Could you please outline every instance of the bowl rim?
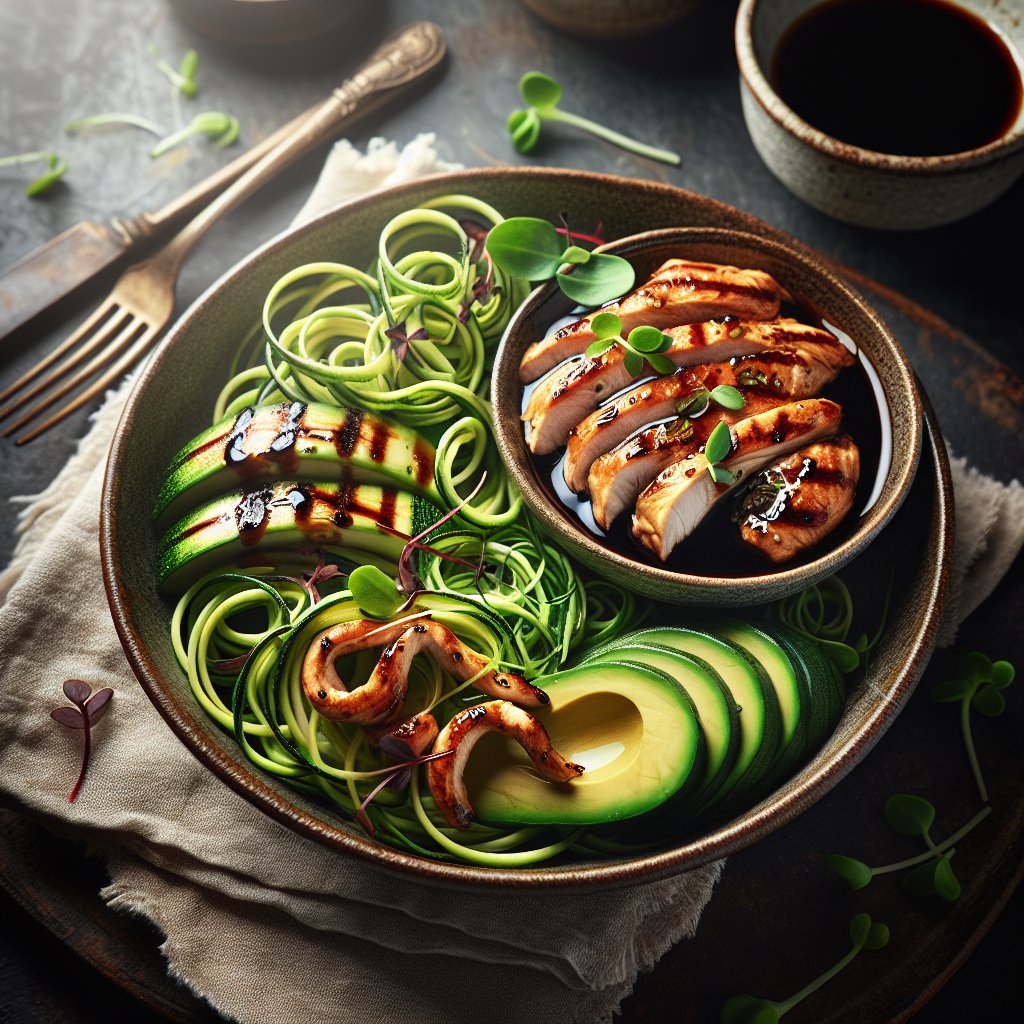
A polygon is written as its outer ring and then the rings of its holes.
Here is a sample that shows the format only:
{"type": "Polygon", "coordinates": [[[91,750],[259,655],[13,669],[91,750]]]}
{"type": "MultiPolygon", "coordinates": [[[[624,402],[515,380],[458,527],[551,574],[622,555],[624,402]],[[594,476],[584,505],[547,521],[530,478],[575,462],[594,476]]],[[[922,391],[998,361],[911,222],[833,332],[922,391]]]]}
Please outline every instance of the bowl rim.
{"type": "MultiPolygon", "coordinates": [[[[640,562],[603,545],[563,515],[545,516],[540,510],[550,511],[551,501],[542,488],[528,459],[521,461],[522,433],[520,420],[499,415],[496,408],[492,420],[502,461],[534,513],[541,516],[544,526],[575,553],[625,573],[638,574],[659,588],[697,588],[726,596],[770,581],[780,593],[808,586],[836,570],[860,553],[895,515],[911,487],[919,463],[922,444],[922,406],[915,375],[901,347],[870,304],[813,255],[784,244],[743,231],[709,227],[660,228],[631,235],[599,247],[596,251],[623,254],[639,251],[650,245],[721,244],[757,249],[783,261],[790,261],[813,273],[868,319],[899,369],[893,390],[910,402],[909,419],[913,424],[909,457],[901,461],[893,460],[883,483],[883,492],[851,535],[810,562],[758,577],[710,577],[675,571],[640,562]]],[[[537,306],[549,301],[557,291],[557,283],[549,282],[533,290],[512,317],[497,352],[492,373],[491,394],[505,395],[501,385],[511,376],[517,381],[517,405],[522,392],[516,365],[511,365],[509,341],[517,326],[537,306]]]]}
{"type": "Polygon", "coordinates": [[[104,474],[99,531],[104,584],[114,624],[128,662],[144,691],[177,737],[198,760],[230,788],[275,820],[306,838],[319,841],[379,871],[431,885],[491,891],[579,892],[599,888],[614,889],[664,879],[732,854],[794,819],[846,776],[883,735],[916,686],[933,649],[948,582],[953,540],[951,471],[934,414],[925,398],[923,404],[930,449],[936,464],[938,557],[931,571],[935,574],[915,611],[911,639],[900,669],[892,676],[887,697],[871,710],[854,736],[842,745],[827,765],[805,766],[784,794],[773,793],[735,820],[683,845],[628,860],[558,867],[515,869],[488,868],[417,857],[338,828],[295,805],[271,788],[251,766],[235,759],[191,722],[199,712],[195,707],[184,707],[164,684],[159,669],[143,642],[133,611],[133,596],[121,571],[119,498],[123,483],[121,470],[141,398],[157,376],[166,352],[218,295],[261,260],[320,228],[327,220],[429,187],[471,194],[475,185],[511,178],[529,183],[570,176],[605,190],[642,190],[663,196],[666,202],[686,197],[734,222],[740,220],[807,252],[812,251],[780,230],[729,204],[670,185],[566,168],[500,167],[436,173],[343,203],[300,226],[276,235],[219,276],[183,313],[137,375],[115,430],[104,474]]]}
{"type": "MultiPolygon", "coordinates": [[[[964,173],[1009,156],[1024,148],[1024,106],[1018,114],[1016,126],[997,139],[980,147],[956,153],[919,156],[892,154],[868,149],[843,141],[816,128],[799,116],[778,94],[771,85],[755,54],[752,28],[755,10],[760,0],[741,0],[736,17],[734,31],[736,55],[741,80],[767,115],[786,132],[823,155],[858,167],[904,175],[964,173]]],[[[1008,44],[1024,79],[1024,67],[1014,45],[1008,44]]]]}

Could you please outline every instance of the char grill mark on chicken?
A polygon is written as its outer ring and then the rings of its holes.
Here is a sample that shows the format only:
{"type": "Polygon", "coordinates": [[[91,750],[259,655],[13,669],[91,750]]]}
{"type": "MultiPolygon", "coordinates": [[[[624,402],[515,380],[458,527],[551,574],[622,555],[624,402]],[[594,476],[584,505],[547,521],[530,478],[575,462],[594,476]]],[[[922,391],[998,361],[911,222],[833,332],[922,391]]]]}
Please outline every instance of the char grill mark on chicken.
{"type": "Polygon", "coordinates": [[[795,450],[838,432],[842,415],[841,406],[827,399],[806,399],[740,421],[731,428],[733,452],[720,464],[734,473],[736,484],[716,484],[708,472],[708,463],[703,453],[689,453],[671,464],[643,491],[637,501],[633,521],[633,536],[665,561],[672,550],[694,530],[723,495],[766,465],[795,450]]]}
{"type": "Polygon", "coordinates": [[[859,450],[851,437],[843,435],[801,449],[760,473],[741,503],[740,531],[743,542],[756,548],[775,564],[784,563],[817,544],[833,531],[846,516],[852,507],[860,473],[859,450]]]}
{"type": "MultiPolygon", "coordinates": [[[[777,316],[784,294],[773,277],[762,271],[672,258],[663,264],[646,283],[604,310],[616,314],[622,321],[624,336],[634,327],[645,324],[663,328],[701,322],[727,316],[751,320],[769,320],[777,316]]],[[[581,353],[596,337],[590,326],[591,314],[530,345],[521,362],[520,377],[524,384],[533,381],[569,357],[581,353]]]]}
{"type": "MultiPolygon", "coordinates": [[[[786,388],[796,388],[799,394],[815,393],[836,375],[841,368],[852,364],[854,356],[828,331],[788,319],[771,322],[713,322],[684,325],[667,331],[673,342],[662,354],[679,368],[753,357],[749,370],[756,372],[755,363],[771,352],[778,372],[787,371],[773,387],[782,395],[786,388]]],[[[529,446],[535,455],[549,454],[565,444],[571,430],[597,408],[600,402],[629,386],[634,380],[625,366],[623,349],[616,345],[597,358],[577,357],[551,374],[533,390],[522,418],[529,424],[529,446]]]]}

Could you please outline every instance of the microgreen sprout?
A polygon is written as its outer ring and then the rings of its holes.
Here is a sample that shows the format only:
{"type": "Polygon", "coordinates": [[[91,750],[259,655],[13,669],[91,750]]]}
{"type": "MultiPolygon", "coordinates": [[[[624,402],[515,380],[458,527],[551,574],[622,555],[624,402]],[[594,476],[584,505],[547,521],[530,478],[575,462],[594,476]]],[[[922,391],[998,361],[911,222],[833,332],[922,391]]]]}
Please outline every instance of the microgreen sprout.
{"type": "Polygon", "coordinates": [[[218,146],[224,148],[235,142],[239,135],[240,125],[238,119],[223,112],[209,111],[197,115],[189,125],[163,138],[150,152],[150,156],[154,158],[175,147],[193,135],[204,135],[218,146]]]}
{"type": "Polygon", "coordinates": [[[199,89],[195,79],[198,66],[198,55],[195,50],[188,49],[176,70],[161,57],[155,45],[150,44],[147,49],[157,68],[181,93],[190,98],[195,97],[199,89]]]}
{"type": "Polygon", "coordinates": [[[741,392],[736,388],[730,385],[719,385],[710,390],[703,386],[695,387],[686,398],[677,403],[676,410],[678,414],[696,418],[706,412],[712,402],[729,411],[738,411],[746,404],[746,400],[741,392]]]}
{"type": "Polygon", "coordinates": [[[363,800],[356,812],[356,818],[372,839],[375,837],[375,828],[367,812],[367,808],[374,799],[384,788],[401,789],[408,787],[412,777],[413,770],[419,765],[451,756],[455,753],[453,748],[418,756],[406,742],[394,736],[389,735],[382,738],[380,745],[381,751],[396,761],[379,782],[363,800]]]}
{"type": "Polygon", "coordinates": [[[718,464],[731,455],[733,448],[733,443],[731,431],[725,420],[720,420],[718,424],[713,428],[705,443],[704,455],[708,465],[708,470],[711,477],[716,484],[732,485],[737,478],[730,471],[718,464]]]}
{"type": "Polygon", "coordinates": [[[721,1024],[774,1024],[784,1015],[828,982],[847,966],[863,950],[878,950],[885,947],[889,940],[889,929],[885,924],[873,921],[868,913],[859,913],[850,922],[849,932],[852,948],[844,957],[813,981],[791,997],[780,1002],[747,995],[738,996],[729,1000],[722,1009],[720,1017],[721,1024]]]}
{"type": "Polygon", "coordinates": [[[826,865],[844,880],[851,892],[865,888],[875,876],[912,869],[901,883],[908,894],[921,897],[935,893],[950,903],[959,897],[960,887],[949,862],[955,852],[955,846],[991,813],[991,806],[986,806],[961,828],[944,840],[935,843],[930,834],[936,811],[929,801],[911,794],[897,794],[886,803],[885,812],[887,824],[902,835],[922,837],[927,848],[923,853],[894,863],[873,867],[858,859],[838,854],[826,856],[826,865]]]}
{"type": "Polygon", "coordinates": [[[530,217],[513,217],[500,222],[489,231],[485,245],[487,253],[497,266],[510,275],[533,282],[546,281],[554,278],[565,295],[581,305],[593,307],[620,296],[632,288],[636,274],[628,261],[611,254],[593,253],[573,243],[566,246],[556,227],[546,220],[530,217]],[[568,270],[560,269],[568,264],[568,270]]]}
{"type": "Polygon", "coordinates": [[[936,685],[931,692],[932,699],[942,703],[959,703],[962,734],[969,762],[981,800],[987,804],[989,796],[976,753],[971,724],[971,709],[987,717],[997,717],[1004,712],[1006,704],[1002,691],[1012,683],[1016,672],[1012,664],[1002,660],[994,662],[981,652],[970,652],[962,658],[958,667],[959,676],[936,685]]]}
{"type": "Polygon", "coordinates": [[[78,777],[69,795],[69,802],[75,801],[83,783],[89,762],[91,750],[91,727],[96,724],[108,708],[113,691],[110,687],[103,688],[93,693],[90,685],[81,680],[69,679],[63,683],[63,693],[74,706],[63,705],[52,710],[49,716],[55,721],[69,728],[82,730],[84,740],[82,764],[78,777]]]}
{"type": "Polygon", "coordinates": [[[590,326],[597,339],[586,348],[586,356],[596,358],[616,346],[623,351],[625,368],[633,378],[641,375],[645,361],[656,374],[672,374],[677,367],[661,353],[671,347],[672,339],[654,327],[645,325],[633,328],[627,337],[622,336],[622,320],[613,313],[603,310],[591,317],[590,326]]]}
{"type": "Polygon", "coordinates": [[[531,153],[539,140],[543,121],[558,122],[579,128],[634,154],[673,165],[680,164],[680,156],[674,152],[644,144],[578,115],[559,109],[558,105],[562,98],[562,88],[554,78],[536,71],[525,73],[519,82],[519,91],[528,108],[512,111],[507,122],[513,146],[520,154],[531,153]]]}
{"type": "Polygon", "coordinates": [[[98,127],[117,126],[135,127],[144,130],[160,139],[166,135],[166,130],[155,122],[147,118],[130,113],[122,112],[110,112],[81,118],[68,123],[63,127],[66,134],[74,134],[98,127]]]}
{"type": "Polygon", "coordinates": [[[37,197],[48,191],[65,173],[69,166],[67,161],[56,153],[51,151],[35,151],[0,158],[0,167],[14,166],[45,161],[47,168],[45,172],[27,185],[24,190],[26,195],[30,197],[37,197]]]}

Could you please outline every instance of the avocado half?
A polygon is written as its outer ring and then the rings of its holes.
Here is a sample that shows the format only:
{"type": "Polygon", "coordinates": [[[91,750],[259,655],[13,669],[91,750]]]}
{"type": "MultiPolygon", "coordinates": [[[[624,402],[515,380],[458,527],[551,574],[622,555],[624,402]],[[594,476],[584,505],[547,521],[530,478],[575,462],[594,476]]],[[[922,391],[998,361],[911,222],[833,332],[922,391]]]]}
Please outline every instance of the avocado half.
{"type": "Polygon", "coordinates": [[[534,713],[547,729],[556,750],[568,760],[584,765],[584,774],[570,783],[554,783],[539,775],[520,746],[498,733],[483,736],[468,762],[465,781],[478,820],[498,824],[599,824],[636,817],[656,808],[685,791],[703,770],[704,740],[694,707],[684,688],[664,673],[650,667],[621,663],[603,663],[566,670],[535,681],[550,695],[551,705],[534,713]]]}

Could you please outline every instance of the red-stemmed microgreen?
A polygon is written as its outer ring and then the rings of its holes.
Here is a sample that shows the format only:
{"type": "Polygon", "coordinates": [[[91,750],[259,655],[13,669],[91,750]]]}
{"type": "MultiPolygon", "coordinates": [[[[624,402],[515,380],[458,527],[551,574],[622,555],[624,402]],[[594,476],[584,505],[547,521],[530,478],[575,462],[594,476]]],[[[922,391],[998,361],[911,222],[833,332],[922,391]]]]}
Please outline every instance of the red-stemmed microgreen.
{"type": "Polygon", "coordinates": [[[46,171],[27,185],[24,190],[25,194],[30,197],[36,197],[44,194],[62,177],[68,169],[68,162],[53,151],[36,151],[12,155],[5,157],[0,157],[0,167],[15,166],[40,162],[45,162],[47,167],[46,171]]]}
{"type": "Polygon", "coordinates": [[[514,277],[536,282],[555,279],[560,289],[567,297],[584,306],[594,307],[619,297],[632,288],[635,281],[635,273],[628,261],[611,254],[593,253],[575,244],[566,245],[557,228],[546,220],[530,217],[513,217],[500,222],[490,229],[486,241],[486,251],[501,270],[514,277]]]}
{"type": "MultiPolygon", "coordinates": [[[[486,482],[486,471],[469,496],[420,533],[407,539],[398,561],[398,575],[394,579],[375,565],[360,565],[349,574],[348,582],[349,590],[361,611],[372,618],[388,619],[411,605],[417,595],[424,590],[424,584],[414,570],[415,560],[419,552],[426,551],[445,559],[457,562],[468,568],[475,568],[474,564],[433,548],[423,543],[426,537],[457,514],[474,499],[486,482]]],[[[378,522],[378,529],[392,535],[405,536],[392,528],[378,522]]]]}
{"type": "Polygon", "coordinates": [[[733,450],[733,439],[729,426],[724,420],[720,420],[718,424],[713,428],[705,443],[704,454],[712,480],[717,484],[731,485],[735,483],[736,477],[732,472],[718,464],[731,455],[733,450]]]}
{"type": "Polygon", "coordinates": [[[560,212],[559,217],[562,226],[554,228],[557,233],[566,237],[569,244],[575,244],[573,239],[579,239],[598,246],[605,244],[606,240],[602,236],[603,222],[598,223],[593,234],[583,233],[570,228],[568,221],[568,215],[560,212]]]}
{"type": "Polygon", "coordinates": [[[196,80],[196,74],[198,67],[198,55],[195,50],[189,49],[184,55],[176,70],[161,57],[155,45],[151,43],[147,49],[157,69],[184,95],[190,98],[194,98],[199,90],[196,80]]]}
{"type": "Polygon", "coordinates": [[[155,158],[182,143],[193,135],[203,135],[220,148],[228,147],[237,140],[240,132],[240,124],[237,118],[219,111],[208,111],[199,114],[185,127],[163,138],[150,152],[150,157],[155,158]]]}
{"type": "Polygon", "coordinates": [[[1014,665],[1004,660],[994,662],[981,652],[970,652],[962,658],[958,667],[958,676],[937,685],[931,692],[932,699],[942,703],[960,703],[961,730],[970,766],[981,800],[986,804],[989,799],[987,788],[976,752],[971,725],[971,710],[988,717],[997,717],[1005,711],[1006,703],[1002,691],[1012,683],[1015,675],[1014,665]]]}
{"type": "Polygon", "coordinates": [[[430,338],[427,330],[423,327],[416,329],[411,334],[407,334],[407,325],[403,323],[389,328],[384,331],[385,336],[389,338],[396,361],[399,365],[403,363],[408,354],[411,342],[430,338]]]}
{"type": "Polygon", "coordinates": [[[935,816],[935,808],[929,801],[912,794],[896,794],[885,805],[885,818],[890,827],[901,835],[922,838],[927,848],[923,853],[889,864],[873,867],[856,858],[833,853],[825,858],[827,866],[845,881],[850,891],[862,890],[877,876],[911,869],[901,882],[907,894],[921,898],[935,893],[950,903],[959,897],[960,887],[950,863],[957,844],[991,813],[991,806],[984,807],[962,827],[948,837],[937,842],[932,839],[930,832],[935,816]]]}
{"type": "Polygon", "coordinates": [[[583,130],[634,154],[676,166],[682,161],[677,153],[661,148],[647,145],[578,115],[560,109],[558,105],[562,98],[562,88],[556,80],[542,72],[532,71],[523,75],[519,84],[519,91],[528,108],[512,111],[507,121],[512,143],[517,152],[524,154],[530,153],[538,143],[543,122],[560,122],[583,130]]]}
{"type": "Polygon", "coordinates": [[[77,779],[69,795],[69,802],[75,801],[83,783],[88,767],[91,751],[91,729],[100,719],[109,707],[109,703],[114,691],[108,687],[102,688],[94,693],[88,683],[75,679],[68,679],[63,684],[63,692],[73,706],[63,705],[52,710],[49,716],[55,721],[69,728],[83,731],[84,744],[81,768],[77,779]]]}
{"type": "Polygon", "coordinates": [[[371,838],[375,838],[375,828],[367,812],[367,808],[384,788],[403,789],[409,786],[414,769],[420,765],[451,756],[455,752],[453,748],[417,756],[413,750],[405,741],[393,736],[384,736],[379,745],[382,752],[397,761],[363,800],[355,814],[357,820],[371,838]]]}
{"type": "Polygon", "coordinates": [[[663,353],[672,346],[672,339],[653,326],[644,325],[633,328],[625,338],[622,333],[623,327],[621,319],[614,313],[602,310],[591,317],[589,326],[597,338],[586,347],[586,355],[590,358],[597,358],[616,346],[624,353],[623,360],[626,369],[633,378],[643,373],[645,363],[657,374],[672,374],[677,368],[663,353]]]}
{"type": "Polygon", "coordinates": [[[849,934],[852,947],[846,955],[812,982],[787,999],[780,1002],[747,995],[738,996],[729,1000],[722,1009],[720,1017],[721,1024],[775,1024],[788,1012],[823,986],[839,973],[864,949],[875,951],[885,947],[889,940],[889,929],[885,924],[873,921],[868,913],[859,913],[850,920],[849,934]]]}

